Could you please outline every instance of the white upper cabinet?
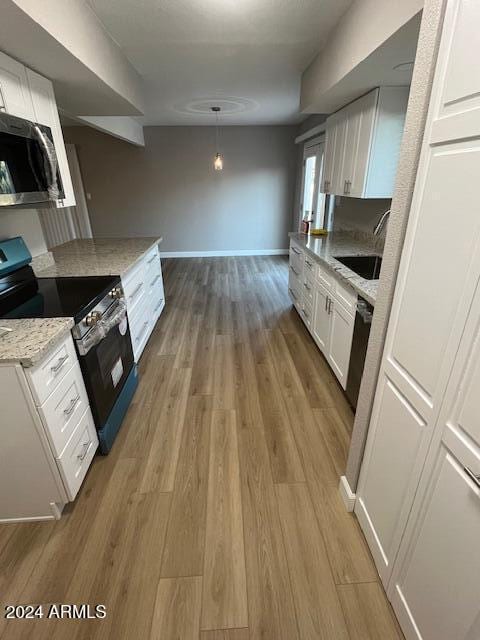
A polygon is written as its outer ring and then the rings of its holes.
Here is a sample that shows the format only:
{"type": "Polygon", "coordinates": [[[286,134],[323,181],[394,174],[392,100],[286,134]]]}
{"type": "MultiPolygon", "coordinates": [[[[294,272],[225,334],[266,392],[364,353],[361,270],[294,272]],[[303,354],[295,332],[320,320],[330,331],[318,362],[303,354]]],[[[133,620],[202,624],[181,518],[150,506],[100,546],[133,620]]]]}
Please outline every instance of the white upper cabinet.
{"type": "Polygon", "coordinates": [[[361,198],[391,198],[393,194],[409,92],[409,87],[382,87],[374,90],[348,105],[328,118],[326,133],[326,148],[323,191],[333,194],[361,198]]]}
{"type": "Polygon", "coordinates": [[[40,124],[46,125],[51,128],[61,178],[64,192],[64,198],[57,201],[57,207],[63,207],[76,206],[75,197],[66,153],[65,146],[54,93],[51,81],[28,69],[26,71],[33,105],[34,115],[33,119],[40,124]]]}
{"type": "Polygon", "coordinates": [[[14,116],[30,120],[34,120],[34,113],[26,72],[26,68],[20,63],[1,52],[0,53],[0,111],[4,111],[14,116]]]}

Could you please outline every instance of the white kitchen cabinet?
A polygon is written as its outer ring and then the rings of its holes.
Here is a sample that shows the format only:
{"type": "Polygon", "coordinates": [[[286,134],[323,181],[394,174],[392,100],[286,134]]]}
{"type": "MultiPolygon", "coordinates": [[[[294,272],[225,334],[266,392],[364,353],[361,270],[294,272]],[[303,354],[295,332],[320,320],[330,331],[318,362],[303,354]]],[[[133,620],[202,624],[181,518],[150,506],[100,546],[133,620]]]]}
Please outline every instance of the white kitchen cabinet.
{"type": "Polygon", "coordinates": [[[472,640],[480,637],[480,603],[478,595],[480,516],[480,365],[480,222],[475,186],[480,170],[480,71],[469,63],[470,74],[464,71],[476,43],[480,4],[466,0],[448,0],[420,161],[379,376],[355,506],[356,513],[407,640],[472,640]],[[451,235],[451,211],[462,211],[461,222],[451,235]],[[448,256],[442,241],[449,235],[448,256]]]}
{"type": "Polygon", "coordinates": [[[346,388],[349,365],[355,320],[355,317],[346,311],[336,298],[332,299],[329,307],[330,313],[330,332],[328,346],[327,359],[342,387],[346,388]]]}
{"type": "Polygon", "coordinates": [[[165,297],[158,245],[154,245],[122,278],[122,285],[124,290],[130,329],[134,359],[138,362],[159,317],[165,305],[165,297]]]}
{"type": "Polygon", "coordinates": [[[327,290],[318,282],[315,288],[314,301],[312,334],[317,344],[324,355],[328,358],[328,347],[330,331],[330,320],[328,308],[329,300],[329,295],[327,290]]]}
{"type": "Polygon", "coordinates": [[[57,200],[56,204],[57,208],[76,206],[75,198],[66,151],[53,88],[51,81],[28,69],[26,71],[32,99],[34,112],[34,120],[40,124],[48,126],[51,130],[57,158],[59,171],[64,191],[64,198],[57,200]]]}
{"type": "Polygon", "coordinates": [[[69,337],[53,349],[33,367],[24,368],[19,364],[0,364],[0,403],[2,407],[2,419],[0,423],[0,436],[2,443],[0,450],[0,522],[17,522],[59,518],[65,504],[75,498],[99,444],[72,338],[69,337]]]}
{"type": "Polygon", "coordinates": [[[4,111],[11,115],[30,120],[34,120],[34,111],[26,73],[26,68],[20,63],[0,51],[0,111],[4,111]]]}
{"type": "Polygon", "coordinates": [[[380,87],[356,100],[328,118],[326,132],[326,148],[331,150],[325,155],[324,190],[332,194],[362,198],[392,198],[409,94],[409,87],[380,87]]]}
{"type": "Polygon", "coordinates": [[[339,282],[330,271],[315,262],[311,257],[304,254],[302,250],[291,241],[290,253],[289,290],[293,303],[343,388],[346,388],[355,318],[357,295],[351,288],[339,282]]]}

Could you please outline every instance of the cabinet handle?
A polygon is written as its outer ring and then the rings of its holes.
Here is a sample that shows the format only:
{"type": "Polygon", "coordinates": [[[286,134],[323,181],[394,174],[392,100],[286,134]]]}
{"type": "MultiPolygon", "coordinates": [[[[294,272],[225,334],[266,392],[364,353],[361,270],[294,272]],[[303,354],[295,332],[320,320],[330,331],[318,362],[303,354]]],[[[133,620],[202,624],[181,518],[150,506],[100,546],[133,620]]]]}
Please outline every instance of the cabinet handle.
{"type": "Polygon", "coordinates": [[[156,306],[154,310],[155,313],[158,309],[159,309],[163,302],[163,299],[160,299],[160,300],[156,306]]]}
{"type": "Polygon", "coordinates": [[[465,466],[464,469],[465,472],[478,488],[480,489],[480,474],[476,475],[468,466],[465,466]]]}
{"type": "Polygon", "coordinates": [[[311,291],[311,287],[309,286],[307,282],[304,283],[304,287],[305,287],[307,291],[311,291]]]}
{"type": "Polygon", "coordinates": [[[304,316],[308,319],[310,318],[310,315],[306,312],[304,308],[302,308],[302,312],[304,316]]]}
{"type": "Polygon", "coordinates": [[[143,282],[139,283],[133,292],[129,297],[129,298],[131,301],[142,288],[143,286],[143,282]]]}
{"type": "Polygon", "coordinates": [[[91,442],[91,440],[87,441],[89,442],[83,444],[83,452],[76,457],[81,461],[83,461],[86,456],[90,446],[91,442]]]}
{"type": "Polygon", "coordinates": [[[69,357],[68,353],[64,356],[59,358],[56,365],[52,366],[51,369],[52,373],[57,373],[69,358],[69,357]]]}
{"type": "Polygon", "coordinates": [[[296,295],[295,295],[291,288],[289,288],[289,291],[292,296],[296,302],[298,299],[296,295]]]}
{"type": "Polygon", "coordinates": [[[290,266],[290,268],[296,276],[299,276],[299,272],[297,271],[296,270],[293,266],[290,266]]]}
{"type": "Polygon", "coordinates": [[[329,298],[328,314],[331,314],[332,310],[331,312],[334,302],[333,304],[333,300],[329,298]]]}
{"type": "Polygon", "coordinates": [[[147,259],[147,264],[151,264],[155,259],[157,256],[155,255],[153,256],[148,260],[147,259]]]}
{"type": "Polygon", "coordinates": [[[351,181],[348,180],[347,183],[347,189],[346,194],[349,195],[351,190],[351,181]]]}
{"type": "Polygon", "coordinates": [[[346,179],[344,182],[344,194],[347,194],[347,186],[348,182],[346,179]]]}
{"type": "Polygon", "coordinates": [[[329,180],[325,180],[324,183],[324,193],[328,193],[329,191],[330,186],[330,182],[329,180]]]}
{"type": "Polygon", "coordinates": [[[141,340],[140,339],[149,323],[149,321],[146,321],[143,325],[141,330],[139,334],[135,339],[137,343],[141,340]]]}
{"type": "Polygon", "coordinates": [[[325,298],[325,311],[329,312],[328,311],[328,306],[329,298],[327,295],[325,298]]]}
{"type": "Polygon", "coordinates": [[[80,395],[77,395],[76,398],[75,398],[71,400],[68,408],[66,409],[64,409],[64,414],[68,416],[72,413],[75,407],[79,401],[80,399],[80,395]]]}
{"type": "Polygon", "coordinates": [[[311,262],[309,260],[305,259],[305,264],[309,267],[311,268],[313,266],[311,262]]]}
{"type": "Polygon", "coordinates": [[[151,281],[150,285],[151,287],[160,279],[160,275],[158,275],[151,281]]]}
{"type": "Polygon", "coordinates": [[[294,247],[293,246],[291,247],[293,252],[298,255],[300,255],[300,251],[294,247]]]}

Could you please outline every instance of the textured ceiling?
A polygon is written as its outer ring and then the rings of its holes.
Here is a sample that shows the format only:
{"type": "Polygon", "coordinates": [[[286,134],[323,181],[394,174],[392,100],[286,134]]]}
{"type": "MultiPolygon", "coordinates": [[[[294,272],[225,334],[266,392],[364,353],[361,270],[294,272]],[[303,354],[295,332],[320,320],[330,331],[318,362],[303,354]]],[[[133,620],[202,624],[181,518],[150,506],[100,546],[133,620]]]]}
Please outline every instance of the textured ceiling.
{"type": "Polygon", "coordinates": [[[327,35],[353,0],[89,0],[91,6],[107,30],[145,80],[147,98],[145,124],[212,124],[213,116],[190,109],[190,105],[202,100],[214,102],[218,98],[245,103],[249,107],[221,117],[222,124],[278,124],[298,122],[300,74],[324,44],[327,35]]]}

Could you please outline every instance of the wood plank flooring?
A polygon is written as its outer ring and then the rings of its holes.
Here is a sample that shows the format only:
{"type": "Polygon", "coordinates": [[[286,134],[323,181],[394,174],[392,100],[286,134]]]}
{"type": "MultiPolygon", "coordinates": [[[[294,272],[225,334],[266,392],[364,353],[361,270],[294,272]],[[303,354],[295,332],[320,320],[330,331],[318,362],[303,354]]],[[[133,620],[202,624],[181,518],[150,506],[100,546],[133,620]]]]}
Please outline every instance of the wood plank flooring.
{"type": "Polygon", "coordinates": [[[96,458],[77,499],[58,522],[0,526],[0,597],[2,608],[7,604],[89,603],[107,605],[105,620],[0,620],[0,639],[74,640],[398,640],[402,638],[355,517],[345,511],[337,490],[339,475],[344,472],[353,416],[337,383],[287,297],[288,263],[284,257],[170,259],[163,263],[167,304],[140,362],[140,385],[110,456],[96,458]]]}

